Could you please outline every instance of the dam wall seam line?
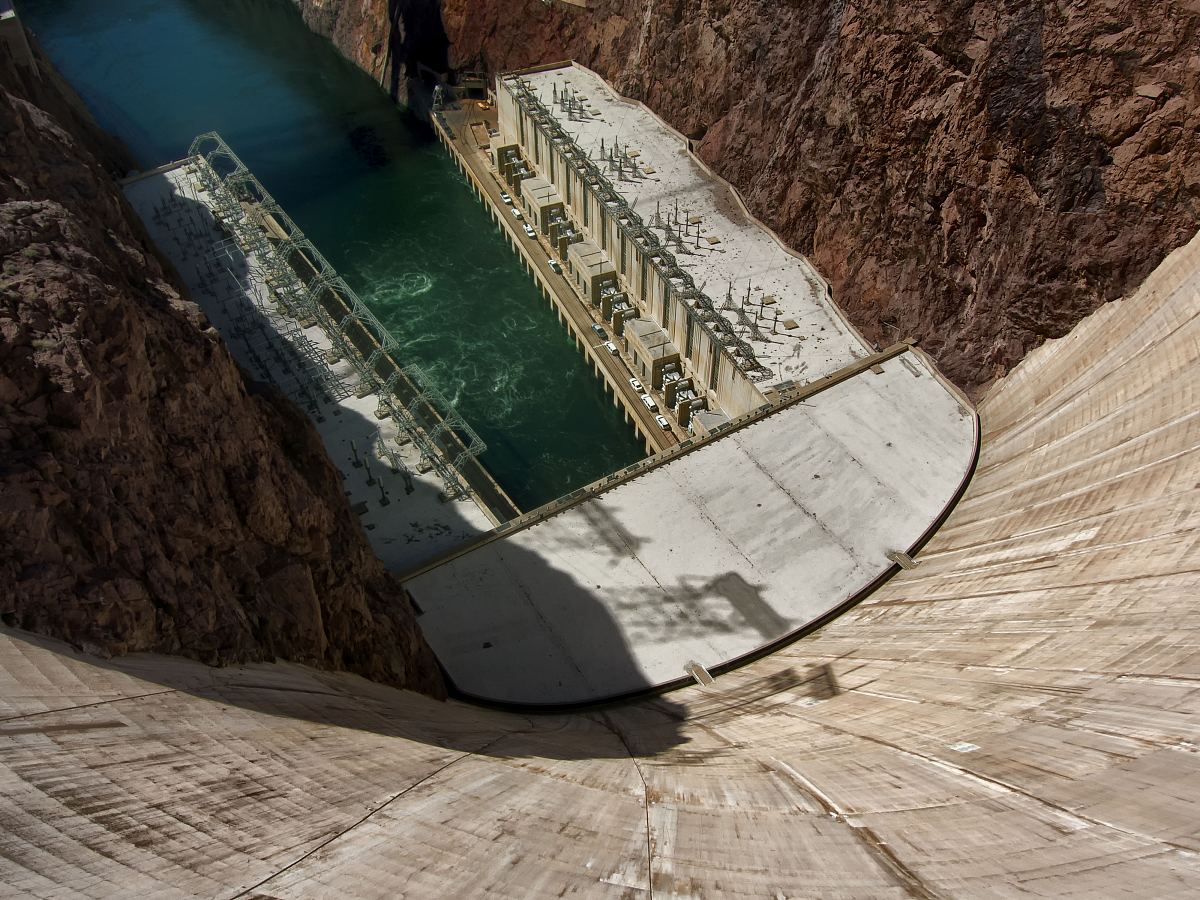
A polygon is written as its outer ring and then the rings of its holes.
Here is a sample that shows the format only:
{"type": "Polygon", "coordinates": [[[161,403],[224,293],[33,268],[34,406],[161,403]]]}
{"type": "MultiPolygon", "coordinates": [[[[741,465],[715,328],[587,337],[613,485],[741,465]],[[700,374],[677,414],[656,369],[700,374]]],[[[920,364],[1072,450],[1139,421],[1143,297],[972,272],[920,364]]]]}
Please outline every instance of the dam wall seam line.
{"type": "Polygon", "coordinates": [[[229,900],[237,900],[247,896],[269,882],[279,877],[362,825],[393,803],[463,760],[485,752],[509,735],[505,733],[495,738],[475,750],[464,751],[394,794],[351,824],[338,830],[316,846],[306,851],[296,859],[257,882],[243,889],[229,900]]]}

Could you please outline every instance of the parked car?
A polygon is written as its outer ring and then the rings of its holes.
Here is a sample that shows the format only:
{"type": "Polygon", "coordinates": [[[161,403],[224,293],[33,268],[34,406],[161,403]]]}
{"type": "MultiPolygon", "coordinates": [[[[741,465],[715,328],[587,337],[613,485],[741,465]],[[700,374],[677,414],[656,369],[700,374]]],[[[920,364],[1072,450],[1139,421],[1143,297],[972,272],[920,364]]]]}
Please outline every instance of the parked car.
{"type": "Polygon", "coordinates": [[[552,258],[548,258],[548,264],[552,271],[556,273],[561,275],[563,271],[558,261],[552,258]]]}
{"type": "Polygon", "coordinates": [[[508,205],[512,205],[512,197],[505,191],[500,191],[500,197],[503,202],[508,205]]]}
{"type": "Polygon", "coordinates": [[[618,349],[615,344],[611,341],[606,341],[604,344],[605,347],[612,355],[617,356],[618,354],[618,349]]]}
{"type": "Polygon", "coordinates": [[[536,233],[532,227],[526,222],[523,227],[525,233],[528,238],[536,238],[536,233]]]}
{"type": "Polygon", "coordinates": [[[652,397],[646,393],[642,393],[639,398],[647,408],[652,411],[657,412],[658,408],[656,403],[652,397]]]}
{"type": "Polygon", "coordinates": [[[644,387],[638,378],[632,376],[628,381],[634,390],[640,394],[646,393],[644,387]]]}
{"type": "Polygon", "coordinates": [[[515,206],[511,208],[512,215],[519,220],[523,219],[523,215],[521,210],[515,206]]]}
{"type": "Polygon", "coordinates": [[[663,415],[659,414],[655,416],[656,421],[661,428],[666,431],[670,431],[671,430],[669,422],[663,415]]]}

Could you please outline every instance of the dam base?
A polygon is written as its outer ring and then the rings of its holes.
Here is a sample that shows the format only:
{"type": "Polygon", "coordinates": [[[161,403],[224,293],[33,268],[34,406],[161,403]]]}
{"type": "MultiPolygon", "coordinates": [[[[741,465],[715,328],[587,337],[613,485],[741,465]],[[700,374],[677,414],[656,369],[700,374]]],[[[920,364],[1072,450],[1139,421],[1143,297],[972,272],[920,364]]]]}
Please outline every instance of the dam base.
{"type": "Polygon", "coordinates": [[[1200,894],[1200,751],[1196,739],[1200,702],[1200,577],[1195,564],[1200,518],[1196,478],[1200,425],[1195,403],[1200,347],[1200,238],[1171,255],[1136,295],[1105,307],[1063,338],[1035,352],[979,404],[984,440],[976,477],[920,561],[821,632],[711,682],[617,708],[567,715],[518,715],[435,701],[350,677],[281,664],[211,669],[187,660],[143,655],[108,661],[83,656],[63,644],[0,628],[0,882],[19,896],[87,895],[360,897],[472,895],[613,897],[686,896],[1132,896],[1182,898],[1200,894]]]}

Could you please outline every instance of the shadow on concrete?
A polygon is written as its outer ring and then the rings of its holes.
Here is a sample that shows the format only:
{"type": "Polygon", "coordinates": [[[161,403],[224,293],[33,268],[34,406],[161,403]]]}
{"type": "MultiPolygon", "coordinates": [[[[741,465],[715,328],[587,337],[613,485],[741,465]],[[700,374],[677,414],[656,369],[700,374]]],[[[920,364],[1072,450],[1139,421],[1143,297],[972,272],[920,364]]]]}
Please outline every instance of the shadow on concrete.
{"type": "MultiPolygon", "coordinates": [[[[765,640],[774,640],[794,628],[794,624],[788,619],[780,615],[763,597],[763,586],[748,582],[740,572],[730,571],[705,579],[680,578],[679,602],[693,605],[698,613],[706,607],[705,601],[713,597],[725,601],[735,618],[739,618],[748,627],[754,629],[765,640]]],[[[729,618],[710,623],[715,630],[733,631],[734,627],[729,618]]]]}
{"type": "Polygon", "coordinates": [[[289,720],[332,729],[344,729],[501,759],[539,758],[559,760],[622,759],[631,755],[657,755],[687,743],[682,734],[686,708],[663,697],[646,699],[636,705],[559,714],[527,714],[487,708],[454,699],[440,701],[409,691],[398,690],[351,674],[316,670],[285,662],[212,667],[188,658],[136,653],[107,659],[79,652],[67,643],[0,625],[0,637],[23,646],[18,655],[36,661],[38,650],[59,658],[59,663],[38,663],[50,671],[66,660],[76,660],[91,669],[90,678],[104,686],[91,694],[87,686],[89,669],[75,672],[81,684],[67,694],[74,703],[34,713],[36,717],[16,715],[5,720],[7,733],[28,717],[38,732],[54,732],[57,717],[71,714],[73,731],[87,726],[78,724],[79,713],[93,708],[108,721],[120,720],[135,728],[142,717],[134,711],[144,703],[151,707],[145,714],[160,737],[164,730],[186,733],[216,722],[223,732],[238,717],[231,710],[283,721],[255,723],[244,719],[237,727],[253,732],[286,729],[289,720]],[[138,680],[122,684],[113,674],[138,680]],[[99,676],[95,668],[112,674],[99,676]]]}

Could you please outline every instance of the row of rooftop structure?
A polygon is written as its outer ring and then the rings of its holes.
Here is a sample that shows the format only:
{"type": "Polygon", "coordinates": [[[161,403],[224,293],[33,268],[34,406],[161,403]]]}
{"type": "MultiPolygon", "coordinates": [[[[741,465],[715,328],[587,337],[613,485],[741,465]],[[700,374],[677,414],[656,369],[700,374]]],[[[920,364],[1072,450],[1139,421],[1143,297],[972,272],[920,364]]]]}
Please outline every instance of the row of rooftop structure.
{"type": "Polygon", "coordinates": [[[492,143],[492,161],[531,222],[548,241],[572,281],[612,330],[634,362],[637,376],[664,398],[677,422],[698,434],[765,404],[785,389],[817,379],[871,352],[866,343],[833,305],[829,288],[812,267],[751,216],[729,186],[692,157],[685,139],[642,105],[619,97],[593,72],[568,62],[498,76],[495,87],[499,135],[492,143]]]}

